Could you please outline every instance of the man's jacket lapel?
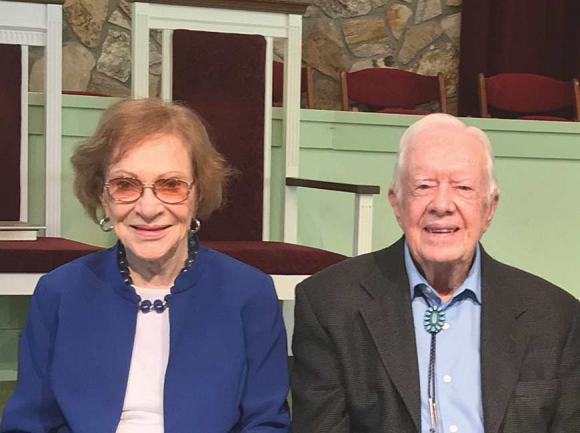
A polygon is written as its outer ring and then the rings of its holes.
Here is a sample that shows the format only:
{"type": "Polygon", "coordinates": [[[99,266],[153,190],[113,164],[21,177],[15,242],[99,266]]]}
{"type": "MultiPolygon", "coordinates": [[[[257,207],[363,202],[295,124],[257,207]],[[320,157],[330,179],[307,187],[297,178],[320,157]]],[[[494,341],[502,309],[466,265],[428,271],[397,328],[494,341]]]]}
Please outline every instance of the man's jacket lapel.
{"type": "Polygon", "coordinates": [[[420,407],[420,390],[416,348],[409,285],[404,262],[403,239],[376,256],[377,271],[370,273],[362,283],[362,287],[370,294],[372,300],[361,308],[361,314],[370,332],[388,374],[401,397],[414,422],[416,431],[420,431],[421,412],[420,407]]]}
{"type": "Polygon", "coordinates": [[[529,334],[524,328],[522,320],[518,320],[525,314],[526,310],[519,298],[519,291],[501,276],[495,261],[488,256],[482,249],[482,304],[481,327],[481,344],[480,348],[482,379],[482,398],[485,432],[490,433],[498,433],[511,396],[517,383],[529,338],[529,334]]]}

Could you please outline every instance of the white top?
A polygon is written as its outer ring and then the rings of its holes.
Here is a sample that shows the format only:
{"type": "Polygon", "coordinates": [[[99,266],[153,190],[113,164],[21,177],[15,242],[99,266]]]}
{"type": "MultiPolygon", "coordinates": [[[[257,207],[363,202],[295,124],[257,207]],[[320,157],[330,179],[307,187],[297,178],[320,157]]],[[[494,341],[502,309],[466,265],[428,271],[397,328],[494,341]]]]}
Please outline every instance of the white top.
{"type": "MultiPolygon", "coordinates": [[[[164,433],[163,402],[164,379],[169,355],[169,308],[162,313],[155,312],[143,313],[139,312],[137,316],[136,331],[126,393],[122,412],[116,433],[164,433]]],[[[142,300],[148,299],[152,302],[157,299],[162,299],[170,292],[169,288],[165,290],[147,289],[133,287],[142,300]]]]}

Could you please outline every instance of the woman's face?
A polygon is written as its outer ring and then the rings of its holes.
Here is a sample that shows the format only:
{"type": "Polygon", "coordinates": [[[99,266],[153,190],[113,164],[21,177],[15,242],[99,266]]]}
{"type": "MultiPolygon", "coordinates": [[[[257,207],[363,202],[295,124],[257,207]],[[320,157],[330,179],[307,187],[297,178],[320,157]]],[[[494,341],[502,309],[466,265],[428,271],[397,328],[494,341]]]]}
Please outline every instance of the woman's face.
{"type": "MultiPolygon", "coordinates": [[[[116,234],[127,250],[138,258],[147,261],[163,264],[176,260],[181,262],[187,256],[187,234],[196,210],[196,190],[195,185],[186,195],[185,201],[175,204],[166,204],[157,198],[151,187],[144,188],[142,196],[133,203],[123,203],[113,199],[107,190],[103,191],[101,202],[106,215],[110,218],[116,234]]],[[[110,165],[106,174],[106,182],[120,178],[138,179],[142,184],[152,184],[162,179],[178,180],[183,181],[190,185],[194,182],[190,155],[181,140],[172,135],[163,135],[146,139],[124,155],[122,159],[110,165]]],[[[123,188],[130,183],[122,183],[123,188]]]]}

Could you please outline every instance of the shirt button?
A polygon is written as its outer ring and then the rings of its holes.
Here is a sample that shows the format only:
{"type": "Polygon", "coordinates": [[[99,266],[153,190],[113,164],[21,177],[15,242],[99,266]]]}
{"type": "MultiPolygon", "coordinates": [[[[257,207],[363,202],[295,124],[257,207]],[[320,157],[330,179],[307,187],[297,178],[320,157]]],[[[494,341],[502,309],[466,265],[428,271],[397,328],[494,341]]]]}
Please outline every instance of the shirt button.
{"type": "Polygon", "coordinates": [[[452,382],[450,381],[452,380],[450,375],[444,375],[443,380],[444,382],[448,383],[452,382]]]}
{"type": "Polygon", "coordinates": [[[449,429],[449,430],[451,433],[455,433],[458,432],[459,429],[458,428],[456,425],[451,425],[449,429]]]}
{"type": "Polygon", "coordinates": [[[450,328],[450,324],[446,322],[442,327],[443,330],[446,330],[450,328]]]}

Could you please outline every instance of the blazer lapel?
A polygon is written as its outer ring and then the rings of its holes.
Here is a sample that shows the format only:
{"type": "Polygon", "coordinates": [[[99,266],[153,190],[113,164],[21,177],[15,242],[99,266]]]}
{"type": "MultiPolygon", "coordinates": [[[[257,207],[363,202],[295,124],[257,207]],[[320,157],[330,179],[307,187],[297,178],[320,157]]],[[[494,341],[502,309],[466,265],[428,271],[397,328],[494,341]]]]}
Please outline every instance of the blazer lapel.
{"type": "Polygon", "coordinates": [[[414,422],[416,431],[420,431],[420,390],[414,329],[408,280],[405,269],[403,249],[403,240],[376,255],[377,270],[369,274],[361,284],[373,299],[360,310],[363,318],[369,330],[380,355],[383,364],[407,408],[414,422]]]}
{"type": "Polygon", "coordinates": [[[517,383],[529,336],[519,318],[525,313],[525,307],[519,299],[519,294],[516,287],[510,287],[510,283],[500,276],[500,265],[488,256],[482,249],[482,296],[481,341],[480,345],[482,378],[482,396],[484,424],[486,433],[497,433],[499,429],[513,391],[517,383]]]}

